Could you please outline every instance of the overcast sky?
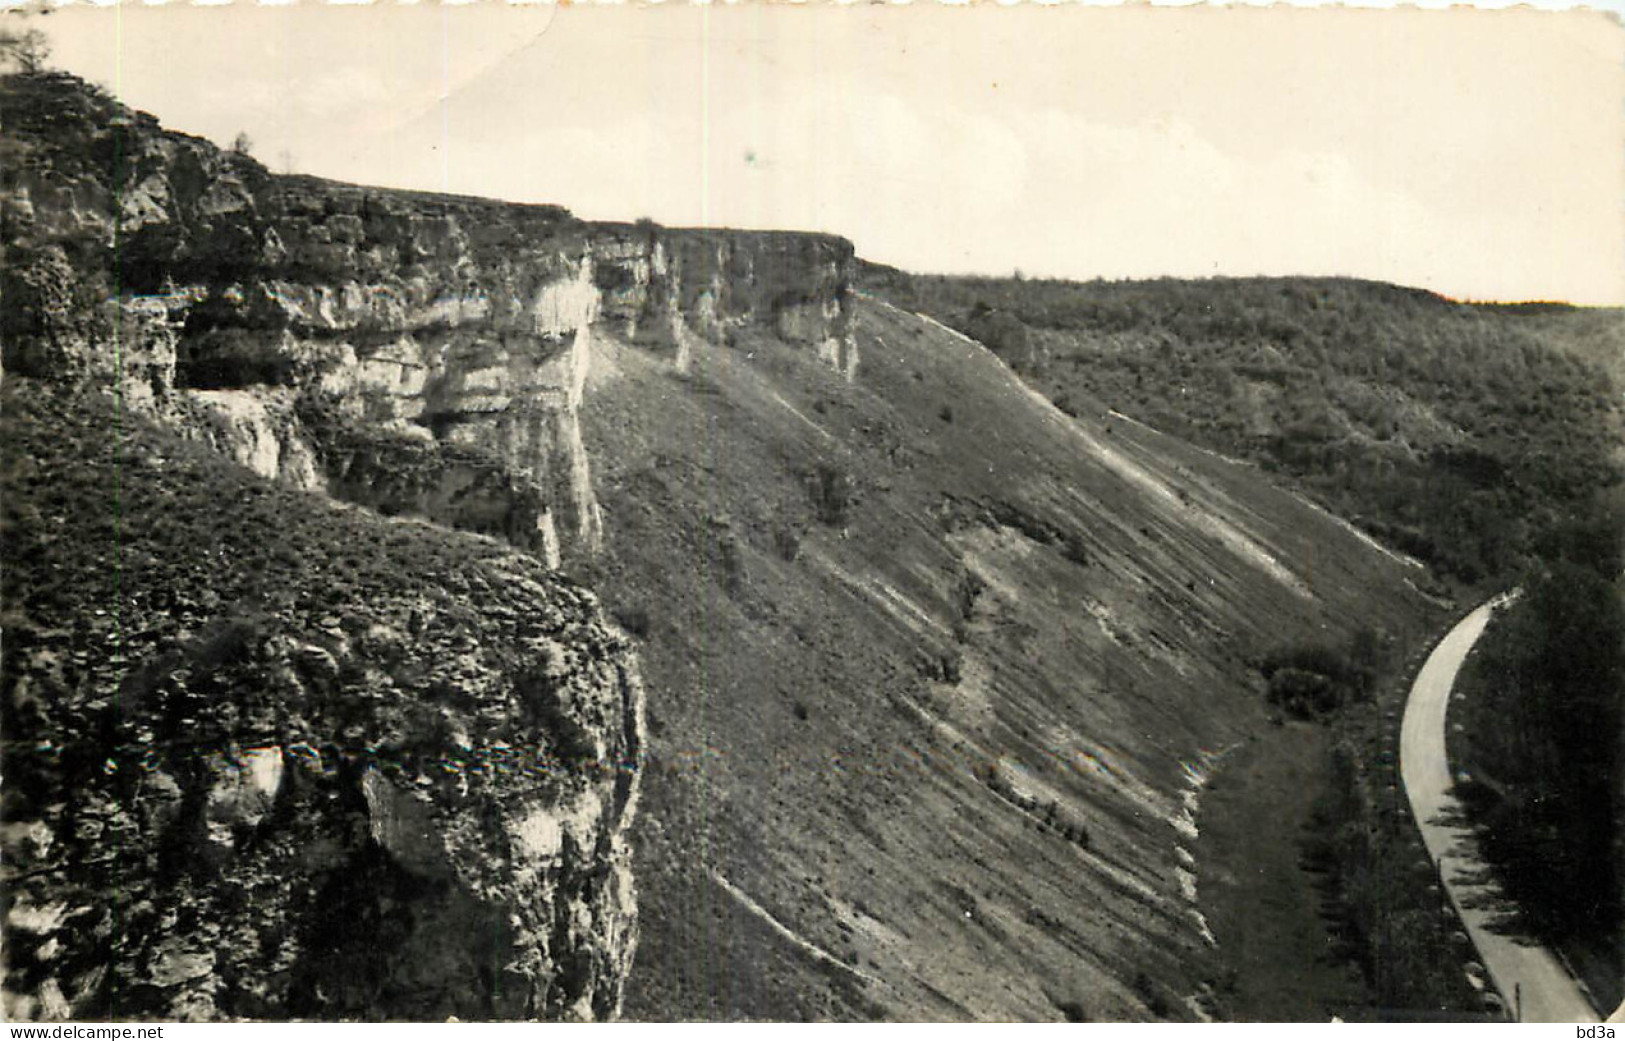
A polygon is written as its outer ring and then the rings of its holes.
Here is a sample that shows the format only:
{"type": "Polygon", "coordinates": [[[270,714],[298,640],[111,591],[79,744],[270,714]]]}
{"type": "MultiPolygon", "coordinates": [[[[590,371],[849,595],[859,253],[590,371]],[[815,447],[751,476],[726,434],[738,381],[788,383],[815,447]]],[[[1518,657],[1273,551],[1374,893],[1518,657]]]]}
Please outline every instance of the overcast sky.
{"type": "Polygon", "coordinates": [[[267,165],[356,181],[561,203],[584,217],[827,230],[853,238],[862,256],[916,270],[1119,278],[1162,275],[1345,274],[1428,287],[1461,298],[1625,303],[1625,31],[1602,13],[1040,6],[511,7],[483,4],[465,7],[68,8],[36,20],[54,40],[54,62],[97,82],[172,126],[226,143],[243,130],[267,165]]]}

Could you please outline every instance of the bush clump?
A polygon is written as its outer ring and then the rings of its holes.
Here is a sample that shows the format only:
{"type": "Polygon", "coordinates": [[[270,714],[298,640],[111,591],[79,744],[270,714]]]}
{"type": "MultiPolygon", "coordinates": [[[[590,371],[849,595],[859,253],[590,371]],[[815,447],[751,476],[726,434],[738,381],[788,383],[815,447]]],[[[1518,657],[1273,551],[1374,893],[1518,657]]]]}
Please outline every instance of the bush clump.
{"type": "Polygon", "coordinates": [[[1320,642],[1307,642],[1278,648],[1267,655],[1259,667],[1268,684],[1267,697],[1270,704],[1299,719],[1325,718],[1349,702],[1369,700],[1382,663],[1384,638],[1373,630],[1364,629],[1356,633],[1346,648],[1320,642]]]}

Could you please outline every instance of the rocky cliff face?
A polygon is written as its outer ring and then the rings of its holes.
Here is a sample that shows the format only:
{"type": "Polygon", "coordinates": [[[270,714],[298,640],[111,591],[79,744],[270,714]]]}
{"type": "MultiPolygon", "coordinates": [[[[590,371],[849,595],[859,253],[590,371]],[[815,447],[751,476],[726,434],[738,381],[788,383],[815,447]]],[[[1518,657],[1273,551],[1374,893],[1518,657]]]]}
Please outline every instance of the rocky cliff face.
{"type": "Polygon", "coordinates": [[[593,597],[499,542],[330,504],[276,487],[92,397],[12,378],[5,389],[4,726],[8,741],[2,842],[7,875],[5,998],[7,1018],[603,1018],[615,1014],[633,951],[636,908],[628,845],[642,754],[642,692],[626,639],[602,624],[593,597]]]}
{"type": "Polygon", "coordinates": [[[115,381],[128,404],[168,420],[260,473],[396,514],[407,513],[502,537],[557,564],[560,547],[593,551],[603,531],[577,418],[597,336],[621,337],[684,368],[697,342],[725,343],[749,329],[807,348],[850,377],[858,362],[850,329],[852,250],[844,240],[810,235],[669,230],[652,225],[596,225],[578,221],[560,208],[359,188],[305,177],[272,177],[253,159],[163,129],[64,76],[29,76],[8,81],[5,204],[6,370],[54,379],[115,381]]]}
{"type": "Polygon", "coordinates": [[[5,1018],[589,1019],[615,1016],[636,943],[636,903],[628,844],[643,756],[642,692],[634,655],[589,594],[552,572],[561,540],[589,546],[599,524],[575,418],[601,301],[589,238],[563,211],[373,193],[269,176],[253,161],[162,130],[65,76],[0,80],[4,224],[3,585],[5,784],[0,812],[4,875],[5,1018]],[[384,514],[402,514],[503,537],[505,542],[384,514]]]}

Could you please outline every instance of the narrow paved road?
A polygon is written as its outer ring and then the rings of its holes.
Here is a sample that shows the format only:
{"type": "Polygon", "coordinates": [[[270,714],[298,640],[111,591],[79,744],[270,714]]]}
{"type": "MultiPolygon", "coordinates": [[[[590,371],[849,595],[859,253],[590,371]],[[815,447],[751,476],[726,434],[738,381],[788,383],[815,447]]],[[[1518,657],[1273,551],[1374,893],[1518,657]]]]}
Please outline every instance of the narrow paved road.
{"type": "Polygon", "coordinates": [[[1505,902],[1498,887],[1463,880],[1464,873],[1483,878],[1483,865],[1472,831],[1458,824],[1462,812],[1451,792],[1452,782],[1446,754],[1446,714],[1454,680],[1469,650],[1484,630],[1493,610],[1505,601],[1500,596],[1471,612],[1439,643],[1420,671],[1411,690],[1402,724],[1400,757],[1402,780],[1431,858],[1441,863],[1447,894],[1460,914],[1482,963],[1511,1008],[1516,994],[1521,1000],[1521,1019],[1531,1022],[1598,1022],[1598,1016],[1574,980],[1547,948],[1488,929],[1495,915],[1484,905],[1505,902]]]}

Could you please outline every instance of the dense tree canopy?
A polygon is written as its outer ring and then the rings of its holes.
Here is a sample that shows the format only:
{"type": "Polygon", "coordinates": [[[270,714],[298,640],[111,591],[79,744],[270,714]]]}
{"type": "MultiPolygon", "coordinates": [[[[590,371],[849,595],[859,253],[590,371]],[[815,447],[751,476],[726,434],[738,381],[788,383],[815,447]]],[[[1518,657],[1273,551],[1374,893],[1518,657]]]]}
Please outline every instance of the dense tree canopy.
{"type": "Polygon", "coordinates": [[[1560,558],[1532,584],[1526,595],[1484,643],[1475,698],[1481,701],[1470,717],[1473,781],[1463,788],[1481,818],[1486,851],[1534,922],[1558,936],[1616,922],[1621,912],[1619,849],[1622,712],[1621,689],[1625,679],[1625,611],[1616,582],[1568,559],[1560,558]]]}

